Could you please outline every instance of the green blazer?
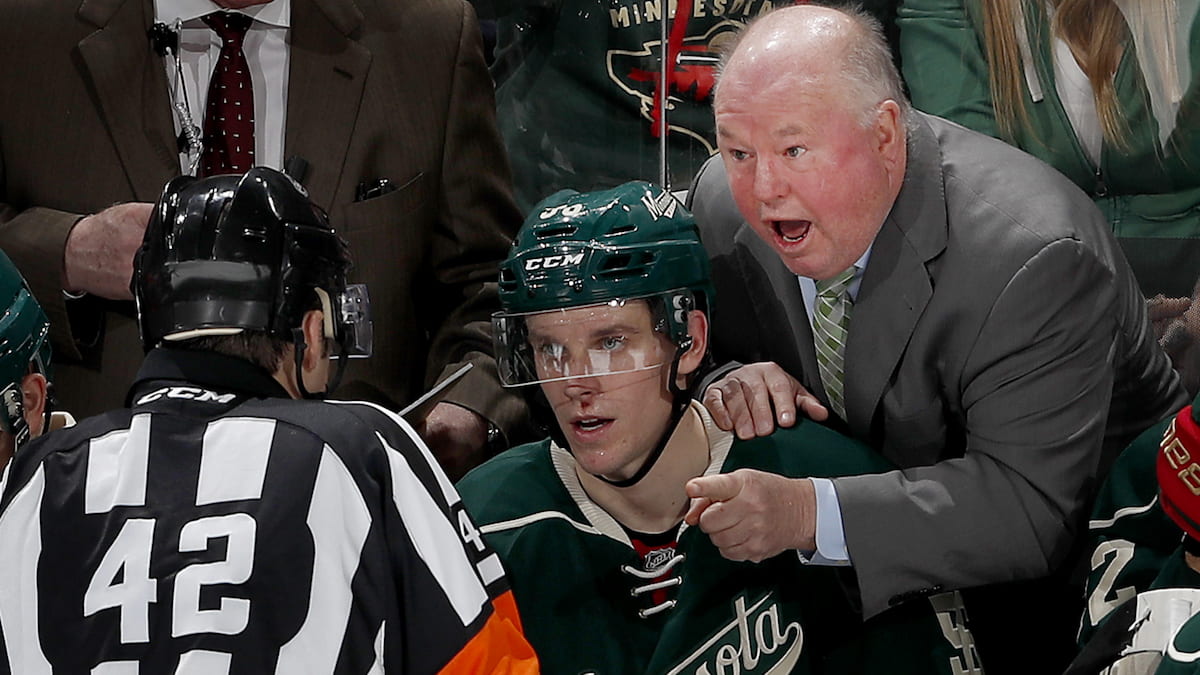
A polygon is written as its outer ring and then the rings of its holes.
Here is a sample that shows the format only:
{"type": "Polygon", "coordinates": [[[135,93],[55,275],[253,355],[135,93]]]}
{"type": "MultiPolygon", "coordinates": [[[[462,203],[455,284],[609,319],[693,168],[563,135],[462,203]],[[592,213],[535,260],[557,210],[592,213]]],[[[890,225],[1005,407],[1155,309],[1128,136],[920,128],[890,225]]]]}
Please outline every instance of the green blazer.
{"type": "MultiPolygon", "coordinates": [[[[1024,98],[1031,124],[1010,141],[1056,168],[1091,195],[1110,222],[1146,295],[1189,296],[1200,269],[1200,21],[1184,12],[1184,20],[1190,22],[1178,44],[1179,54],[1189,60],[1191,81],[1180,83],[1184,90],[1174,131],[1162,145],[1133,43],[1129,45],[1116,74],[1116,89],[1130,132],[1130,147],[1126,150],[1104,146],[1098,167],[1087,158],[1057,95],[1047,15],[1042,1],[1024,0],[1032,62],[1045,97],[1035,103],[1027,85],[1024,98]]],[[[905,0],[898,14],[903,70],[915,107],[993,136],[1000,137],[990,91],[984,45],[981,0],[905,0]]]]}

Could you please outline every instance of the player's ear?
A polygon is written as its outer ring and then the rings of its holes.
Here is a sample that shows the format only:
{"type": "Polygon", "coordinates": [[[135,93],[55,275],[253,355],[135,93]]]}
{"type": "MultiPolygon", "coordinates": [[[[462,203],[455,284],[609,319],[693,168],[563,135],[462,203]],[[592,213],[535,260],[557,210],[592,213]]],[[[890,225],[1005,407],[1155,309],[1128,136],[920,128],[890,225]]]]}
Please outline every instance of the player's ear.
{"type": "Polygon", "coordinates": [[[689,349],[681,356],[678,371],[679,376],[688,375],[696,371],[703,361],[707,346],[709,323],[705,313],[698,309],[688,312],[688,332],[692,339],[689,349]]]}
{"type": "Polygon", "coordinates": [[[45,431],[43,428],[46,406],[48,402],[48,380],[40,373],[28,373],[21,381],[23,412],[32,437],[37,437],[45,431]]]}

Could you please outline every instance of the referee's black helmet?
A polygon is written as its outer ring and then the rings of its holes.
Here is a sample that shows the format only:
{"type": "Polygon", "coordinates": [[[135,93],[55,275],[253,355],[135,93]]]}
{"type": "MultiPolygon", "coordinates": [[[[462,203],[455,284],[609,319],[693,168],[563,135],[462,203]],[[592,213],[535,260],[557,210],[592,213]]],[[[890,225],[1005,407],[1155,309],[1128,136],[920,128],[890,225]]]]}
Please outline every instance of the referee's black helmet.
{"type": "Polygon", "coordinates": [[[147,351],[163,343],[208,335],[228,335],[250,329],[290,342],[306,311],[314,307],[314,289],[324,290],[323,303],[338,342],[355,341],[338,305],[345,293],[350,262],[347,245],[332,229],[325,213],[311,202],[305,190],[288,175],[266,167],[255,167],[243,175],[221,175],[200,179],[184,175],[169,182],[157,203],[135,261],[132,288],[136,301],[142,344],[147,351]]]}

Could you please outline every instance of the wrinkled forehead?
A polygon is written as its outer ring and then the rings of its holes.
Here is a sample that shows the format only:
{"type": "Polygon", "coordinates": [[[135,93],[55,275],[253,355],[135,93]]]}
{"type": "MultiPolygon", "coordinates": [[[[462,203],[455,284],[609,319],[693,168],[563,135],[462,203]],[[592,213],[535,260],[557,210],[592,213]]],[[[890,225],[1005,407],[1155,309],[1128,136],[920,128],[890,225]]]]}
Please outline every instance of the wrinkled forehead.
{"type": "Polygon", "coordinates": [[[780,114],[790,112],[796,117],[803,117],[794,109],[798,106],[816,106],[823,108],[844,101],[845,79],[825,63],[805,69],[791,67],[775,68],[771,64],[749,63],[729,70],[723,74],[713,102],[713,111],[718,120],[727,115],[735,114],[780,114]]]}
{"type": "Polygon", "coordinates": [[[646,300],[616,300],[601,304],[565,309],[557,309],[526,315],[525,322],[531,337],[544,336],[566,337],[573,335],[585,335],[609,332],[649,332],[653,330],[651,311],[646,300]]]}

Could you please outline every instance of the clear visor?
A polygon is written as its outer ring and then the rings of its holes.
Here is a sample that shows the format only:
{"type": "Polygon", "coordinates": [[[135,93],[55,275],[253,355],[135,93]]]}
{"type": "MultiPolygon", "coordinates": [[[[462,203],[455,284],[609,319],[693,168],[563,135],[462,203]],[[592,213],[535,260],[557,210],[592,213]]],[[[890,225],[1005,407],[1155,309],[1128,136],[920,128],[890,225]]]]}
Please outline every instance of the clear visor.
{"type": "MultiPolygon", "coordinates": [[[[348,358],[367,358],[373,353],[373,333],[371,309],[366,284],[348,284],[343,293],[333,299],[333,312],[339,324],[345,347],[345,353],[348,358]]],[[[334,354],[334,359],[339,356],[334,354]]]]}
{"type": "Polygon", "coordinates": [[[663,305],[653,299],[635,298],[594,305],[523,314],[496,313],[492,318],[501,383],[510,387],[647,370],[661,367],[669,362],[673,354],[669,340],[661,331],[664,322],[656,308],[663,305]]]}

